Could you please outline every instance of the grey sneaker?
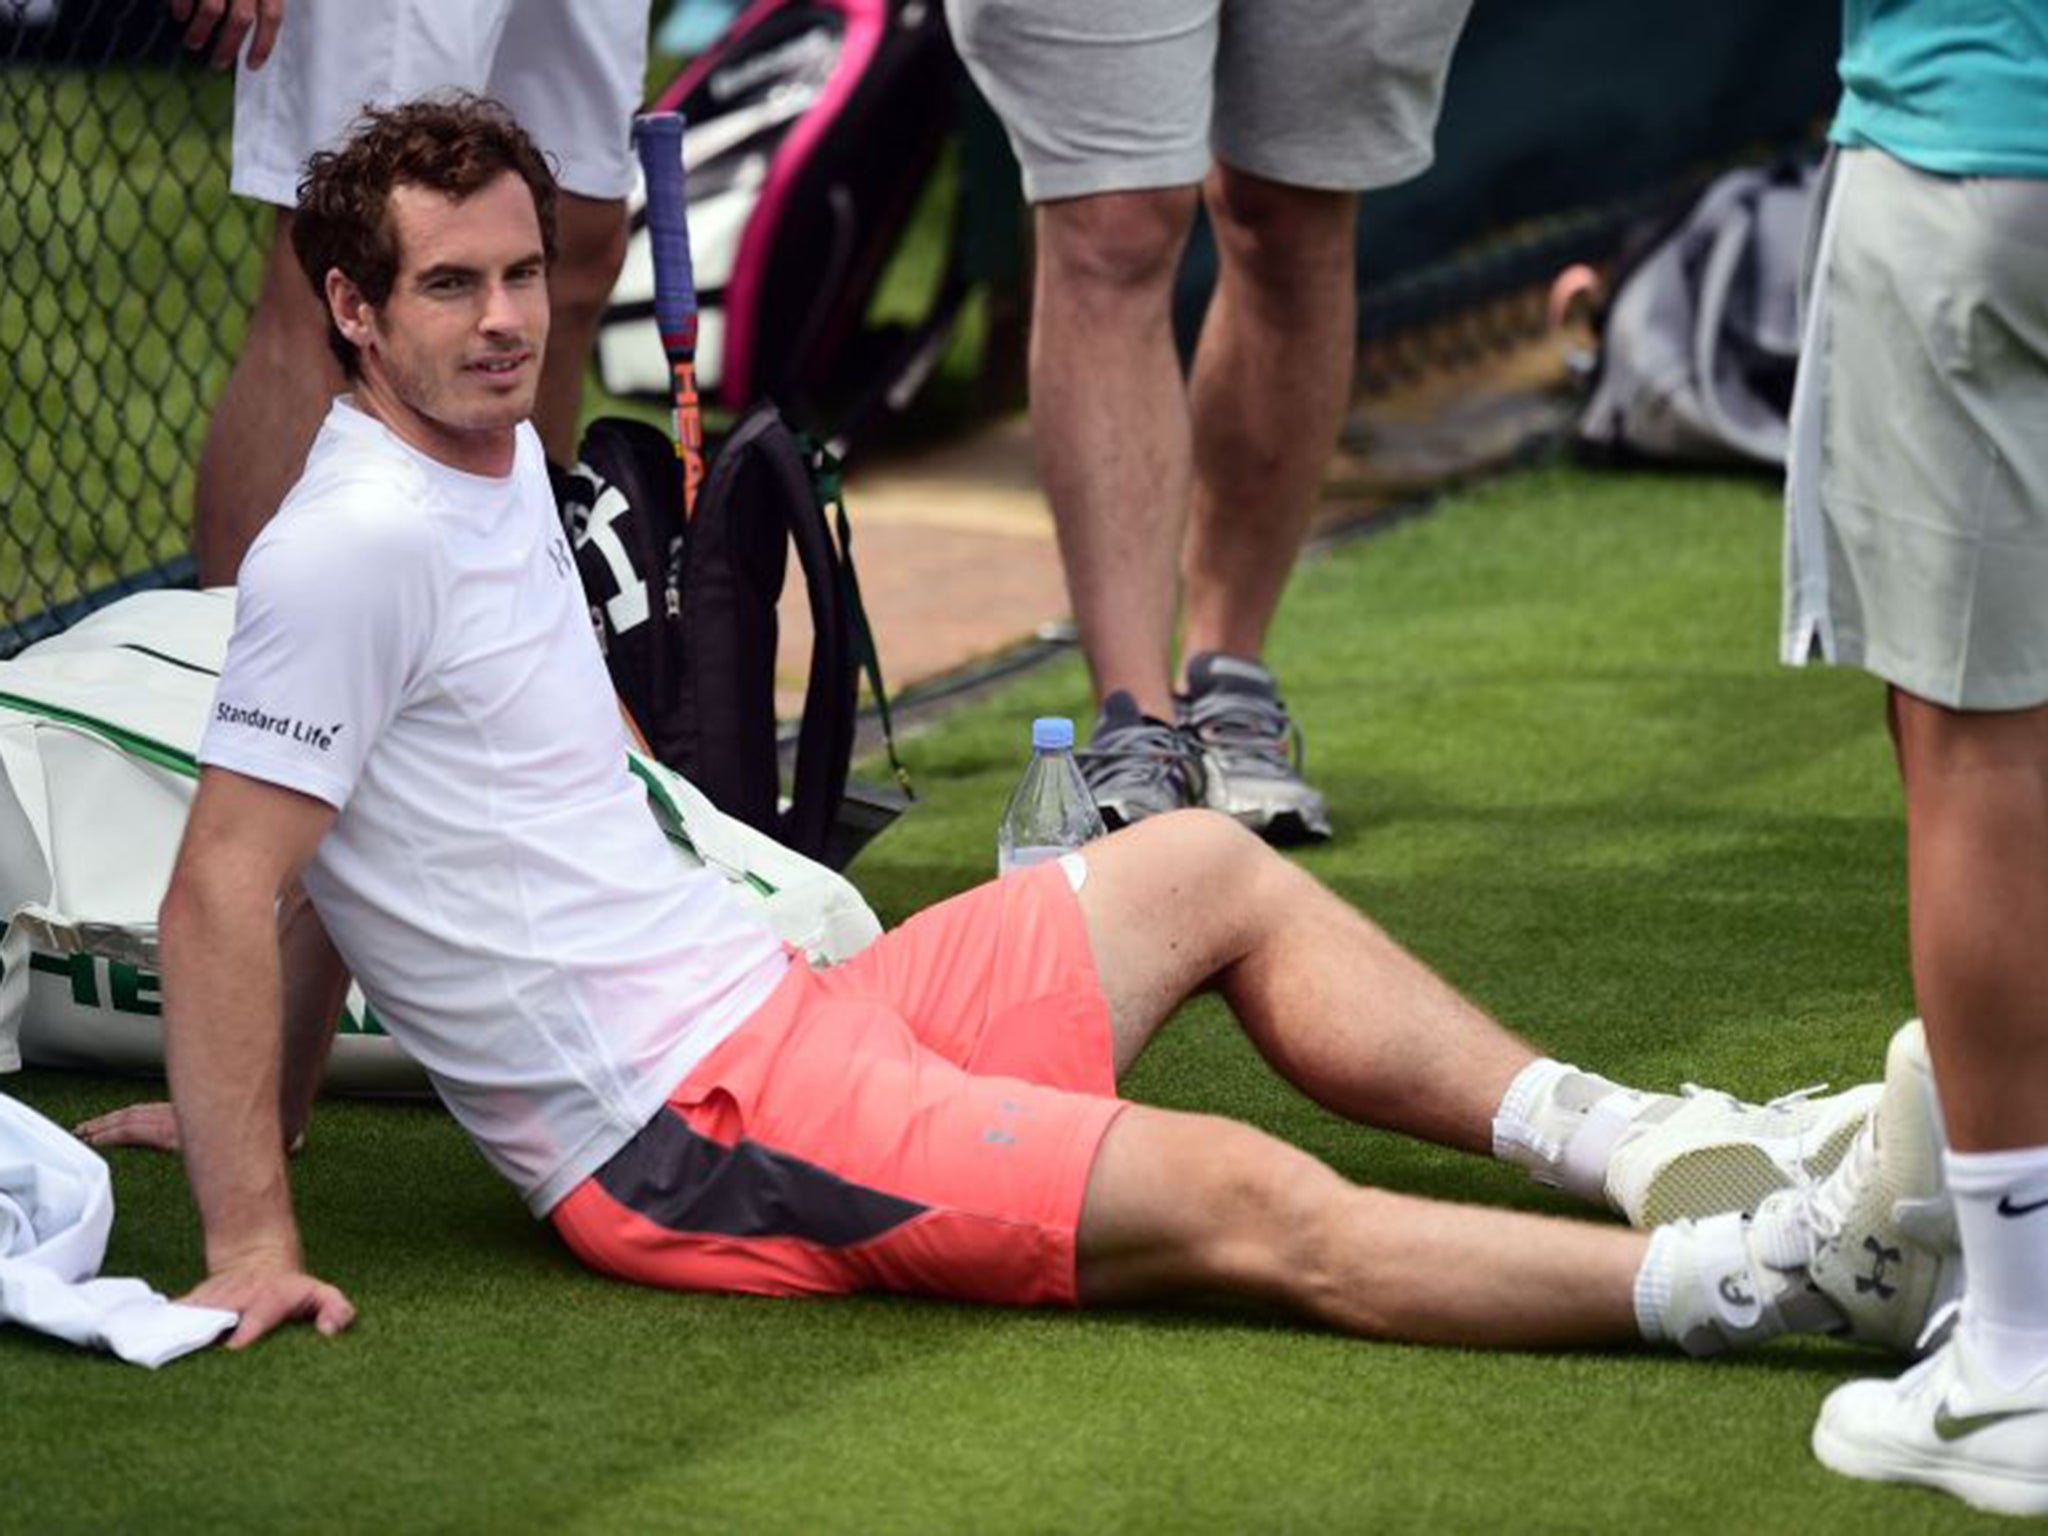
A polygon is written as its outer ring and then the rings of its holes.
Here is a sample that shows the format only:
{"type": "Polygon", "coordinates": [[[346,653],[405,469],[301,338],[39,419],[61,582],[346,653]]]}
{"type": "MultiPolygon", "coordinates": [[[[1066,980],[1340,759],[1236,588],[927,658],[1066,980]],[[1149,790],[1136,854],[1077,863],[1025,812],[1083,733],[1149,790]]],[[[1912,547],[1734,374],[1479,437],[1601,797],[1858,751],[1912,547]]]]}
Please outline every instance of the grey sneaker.
{"type": "Polygon", "coordinates": [[[1130,693],[1119,690],[1107,696],[1087,746],[1076,753],[1077,764],[1107,826],[1112,830],[1156,814],[1202,803],[1202,763],[1191,743],[1175,727],[1140,713],[1130,693]]]}
{"type": "Polygon", "coordinates": [[[1181,728],[1200,749],[1206,786],[1202,801],[1279,844],[1330,838],[1332,829],[1325,800],[1302,776],[1304,757],[1301,733],[1285,708],[1272,673],[1254,661],[1215,652],[1195,654],[1187,663],[1188,691],[1179,708],[1181,728]]]}

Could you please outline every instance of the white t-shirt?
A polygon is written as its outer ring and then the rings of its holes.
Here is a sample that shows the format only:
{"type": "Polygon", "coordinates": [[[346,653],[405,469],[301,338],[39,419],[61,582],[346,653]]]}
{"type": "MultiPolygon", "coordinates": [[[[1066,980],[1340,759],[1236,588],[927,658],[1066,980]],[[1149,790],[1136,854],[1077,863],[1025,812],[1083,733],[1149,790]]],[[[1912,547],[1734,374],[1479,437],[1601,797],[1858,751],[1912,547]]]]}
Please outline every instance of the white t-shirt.
{"type": "Polygon", "coordinates": [[[252,547],[241,572],[235,624],[200,761],[319,797],[340,811],[303,878],[310,897],[370,1003],[493,1163],[542,1215],[637,1132],[688,1070],[765,1000],[789,965],[775,934],[733,899],[716,873],[679,867],[627,766],[623,729],[531,426],[519,427],[515,467],[503,480],[459,472],[421,454],[343,398],[330,411],[298,484],[252,547]]]}

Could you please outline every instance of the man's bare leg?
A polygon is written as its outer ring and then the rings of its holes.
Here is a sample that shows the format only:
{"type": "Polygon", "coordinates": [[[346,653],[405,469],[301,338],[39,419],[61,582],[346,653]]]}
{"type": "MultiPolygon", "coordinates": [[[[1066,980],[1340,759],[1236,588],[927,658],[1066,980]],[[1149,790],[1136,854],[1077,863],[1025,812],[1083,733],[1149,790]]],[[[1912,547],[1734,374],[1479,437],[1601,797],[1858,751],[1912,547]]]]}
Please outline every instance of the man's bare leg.
{"type": "Polygon", "coordinates": [[[1356,340],[1355,258],[1356,198],[1353,194],[1296,188],[1218,165],[1204,189],[1221,260],[1218,285],[1204,323],[1190,387],[1194,480],[1191,523],[1185,554],[1186,650],[1257,659],[1306,533],[1349,395],[1356,340]]]}
{"type": "Polygon", "coordinates": [[[1032,420],[1043,482],[1053,509],[1068,586],[1097,697],[1127,690],[1143,713],[1165,721],[1173,718],[1170,657],[1178,594],[1177,571],[1191,484],[1188,406],[1171,327],[1171,287],[1196,204],[1195,187],[1093,196],[1040,204],[1036,213],[1037,269],[1030,357],[1032,420]]]}
{"type": "Polygon", "coordinates": [[[1994,713],[1950,710],[1894,689],[1892,701],[1907,801],[1910,936],[1915,984],[1952,1151],[1947,1166],[1969,1283],[1961,1336],[2007,1387],[2048,1372],[2048,1003],[2041,986],[2042,949],[2048,938],[2048,707],[1994,713]]]}
{"type": "MultiPolygon", "coordinates": [[[[1130,1106],[1111,1127],[1092,1170],[1079,1230],[1081,1296],[1096,1303],[1217,1291],[1263,1298],[1348,1332],[1426,1342],[1536,1346],[1648,1338],[1702,1352],[1759,1341],[1787,1328],[1833,1327],[1840,1317],[1804,1285],[1807,1255],[1760,1248],[1739,1213],[1641,1233],[1417,1199],[1351,1185],[1306,1154],[1235,1122],[1130,1106]]],[[[1526,1069],[1542,1064],[1533,1049],[1487,1018],[1371,923],[1232,821],[1201,811],[1157,817],[1089,847],[1079,900],[1111,1016],[1118,1073],[1128,1067],[1178,1001],[1207,983],[1217,985],[1262,1053],[1295,1085],[1341,1114],[1479,1152],[1492,1149],[1495,1110],[1526,1069]]]]}
{"type": "Polygon", "coordinates": [[[196,470],[192,540],[202,586],[232,585],[246,550],[302,472],[307,452],[335,394],[344,389],[343,372],[326,344],[327,314],[290,249],[291,211],[277,210],[258,297],[241,348],[211,418],[196,470]]]}
{"type": "Polygon", "coordinates": [[[1684,1098],[1640,1091],[1545,1056],[1481,1012],[1364,916],[1237,825],[1209,812],[1160,816],[1090,846],[1080,900],[1114,1022],[1117,1070],[1128,1068],[1172,1009],[1190,993],[1214,986],[1259,1050],[1282,1076],[1322,1105],[1350,1119],[1509,1161],[1537,1180],[1622,1212],[1639,1225],[1754,1206],[1770,1193],[1826,1173],[1867,1115],[1875,1088],[1765,1110],[1713,1093],[1684,1098]]]}
{"type": "Polygon", "coordinates": [[[1213,983],[1231,1005],[1252,1040],[1280,1073],[1323,1105],[1350,1118],[1477,1152],[1491,1150],[1492,1119],[1510,1084],[1538,1053],[1483,1014],[1357,911],[1228,819],[1199,812],[1152,819],[1087,849],[1088,875],[1079,895],[1114,1022],[1118,1071],[1126,1069],[1181,998],[1213,983]]]}
{"type": "Polygon", "coordinates": [[[577,456],[579,419],[584,381],[599,321],[623,263],[628,235],[625,201],[598,200],[563,191],[557,197],[558,258],[549,275],[550,338],[535,406],[535,424],[550,460],[573,465],[577,456]]]}
{"type": "Polygon", "coordinates": [[[1091,1175],[1079,1237],[1081,1297],[1089,1305],[1207,1294],[1243,1295],[1267,1301],[1347,1333],[1428,1343],[1535,1347],[1621,1343],[1642,1338],[1633,1296],[1652,1239],[1640,1231],[1427,1200],[1351,1185],[1307,1154],[1236,1122],[1131,1105],[1112,1124],[1091,1175]]]}
{"type": "Polygon", "coordinates": [[[1894,692],[1908,820],[1910,925],[1914,975],[1951,1144],[1962,1151],[1992,1151],[2048,1144],[2048,994],[2041,986],[2042,954],[2048,943],[2048,708],[1994,713],[1954,711],[1894,692]]]}

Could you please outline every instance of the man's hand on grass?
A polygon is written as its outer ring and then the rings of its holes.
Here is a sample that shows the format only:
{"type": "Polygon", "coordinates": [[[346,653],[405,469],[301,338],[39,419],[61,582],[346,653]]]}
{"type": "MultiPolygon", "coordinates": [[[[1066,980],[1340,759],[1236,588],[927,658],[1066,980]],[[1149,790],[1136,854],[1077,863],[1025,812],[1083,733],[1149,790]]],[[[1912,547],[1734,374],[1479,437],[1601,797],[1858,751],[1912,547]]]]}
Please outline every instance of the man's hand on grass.
{"type": "Polygon", "coordinates": [[[172,1105],[166,1101],[136,1103],[83,1121],[74,1128],[74,1135],[93,1147],[136,1146],[174,1153],[180,1150],[179,1132],[172,1105]]]}
{"type": "MultiPolygon", "coordinates": [[[[93,1147],[132,1146],[174,1153],[182,1150],[173,1104],[163,1101],[137,1103],[82,1121],[72,1129],[75,1136],[93,1147]]],[[[288,1141],[287,1152],[295,1156],[304,1149],[306,1137],[303,1131],[288,1141]]]]}
{"type": "Polygon", "coordinates": [[[280,1264],[254,1262],[218,1271],[181,1299],[188,1304],[236,1311],[240,1321],[225,1345],[231,1350],[242,1350],[286,1322],[310,1321],[323,1336],[333,1336],[349,1326],[357,1315],[354,1306],[340,1289],[300,1270],[280,1264]]]}

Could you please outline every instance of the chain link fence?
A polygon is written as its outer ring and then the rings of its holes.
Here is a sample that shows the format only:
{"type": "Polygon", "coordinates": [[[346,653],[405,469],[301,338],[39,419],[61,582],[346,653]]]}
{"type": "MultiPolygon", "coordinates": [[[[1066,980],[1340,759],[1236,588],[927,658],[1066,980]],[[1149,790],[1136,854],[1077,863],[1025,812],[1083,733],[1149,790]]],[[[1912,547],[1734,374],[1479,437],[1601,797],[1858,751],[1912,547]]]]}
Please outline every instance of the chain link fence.
{"type": "Polygon", "coordinates": [[[0,656],[64,625],[78,599],[113,586],[137,587],[187,579],[193,469],[212,403],[226,379],[261,271],[268,226],[266,211],[227,192],[232,80],[189,59],[164,0],[0,0],[0,352],[7,370],[0,394],[0,481],[6,519],[0,530],[0,656]]]}

